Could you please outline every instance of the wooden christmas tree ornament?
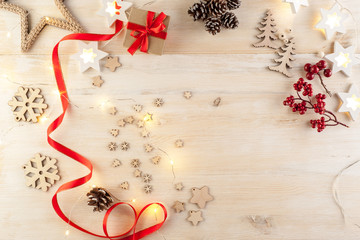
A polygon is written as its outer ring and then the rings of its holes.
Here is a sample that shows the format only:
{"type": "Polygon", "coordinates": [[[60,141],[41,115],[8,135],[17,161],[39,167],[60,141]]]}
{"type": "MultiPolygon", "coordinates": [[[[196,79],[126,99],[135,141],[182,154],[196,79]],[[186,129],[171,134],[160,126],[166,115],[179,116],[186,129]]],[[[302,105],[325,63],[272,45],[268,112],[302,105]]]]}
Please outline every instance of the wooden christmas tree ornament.
{"type": "Polygon", "coordinates": [[[258,38],[263,40],[255,44],[252,45],[255,47],[267,47],[275,49],[279,48],[278,47],[274,42],[277,38],[277,37],[275,33],[277,32],[276,27],[275,29],[276,25],[274,18],[273,19],[271,10],[266,11],[266,16],[260,24],[263,26],[258,28],[262,33],[256,36],[258,38]]]}
{"type": "Polygon", "coordinates": [[[48,25],[53,26],[67,30],[77,33],[84,32],[83,29],[64,4],[64,0],[54,0],[56,6],[61,13],[65,20],[60,19],[48,16],[43,16],[40,21],[36,24],[34,28],[30,30],[29,17],[29,12],[23,8],[17,5],[7,2],[7,0],[0,0],[0,8],[14,13],[20,15],[21,20],[21,48],[23,52],[27,52],[31,47],[34,43],[41,31],[48,25]]]}
{"type": "Polygon", "coordinates": [[[295,61],[295,58],[292,56],[295,55],[295,44],[293,40],[292,38],[291,40],[287,41],[281,49],[276,53],[281,57],[273,60],[277,63],[280,63],[276,66],[269,66],[270,70],[279,72],[290,78],[292,75],[288,70],[288,68],[292,68],[292,61],[295,61]]]}

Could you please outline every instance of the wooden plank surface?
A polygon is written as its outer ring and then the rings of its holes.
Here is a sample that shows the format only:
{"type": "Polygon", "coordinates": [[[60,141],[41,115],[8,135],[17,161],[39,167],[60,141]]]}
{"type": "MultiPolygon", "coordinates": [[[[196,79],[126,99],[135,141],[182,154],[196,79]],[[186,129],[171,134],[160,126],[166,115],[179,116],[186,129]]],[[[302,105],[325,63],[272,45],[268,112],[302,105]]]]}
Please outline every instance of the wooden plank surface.
{"type": "MultiPolygon", "coordinates": [[[[102,49],[120,57],[123,67],[113,74],[105,68],[101,74],[105,82],[101,89],[91,86],[91,77],[98,74],[94,71],[80,73],[78,62],[69,56],[77,51],[75,42],[63,44],[60,51],[67,85],[72,105],[61,128],[54,134],[54,138],[88,157],[95,165],[95,175],[90,184],[59,196],[61,205],[68,215],[76,203],[71,215],[73,220],[100,233],[102,214],[94,214],[86,204],[85,194],[92,184],[105,187],[122,200],[137,198],[135,205],[139,208],[150,201],[160,201],[168,207],[170,215],[166,225],[157,233],[147,238],[172,240],[185,239],[256,239],[319,240],[358,239],[360,232],[351,222],[360,223],[358,203],[360,199],[359,185],[360,169],[356,167],[347,173],[340,184],[342,202],[352,218],[345,224],[332,198],[331,188],[333,179],[340,169],[359,158],[358,143],[359,124],[344,114],[338,114],[340,120],[350,125],[352,129],[334,128],[318,134],[306,125],[311,116],[297,116],[281,105],[282,101],[290,93],[294,80],[266,69],[275,56],[272,50],[252,48],[258,22],[267,8],[273,9],[281,30],[292,27],[298,46],[294,74],[300,77],[303,64],[317,61],[315,54],[319,49],[332,50],[331,41],[325,41],[321,33],[314,28],[321,7],[331,7],[332,1],[310,0],[311,7],[304,8],[296,15],[292,15],[289,5],[277,0],[265,1],[255,0],[243,2],[243,6],[236,12],[240,19],[240,28],[213,37],[204,32],[200,23],[193,23],[186,11],[193,1],[159,1],[145,8],[168,13],[172,18],[164,56],[142,55],[129,56],[122,47],[122,34],[102,49]],[[149,162],[150,155],[143,153],[142,146],[146,141],[139,136],[139,131],[134,127],[123,128],[117,142],[125,140],[131,143],[129,152],[109,152],[105,147],[112,139],[108,132],[120,117],[135,114],[131,107],[135,103],[143,104],[155,117],[150,127],[151,135],[150,142],[167,152],[175,163],[175,181],[172,174],[170,160],[164,156],[160,166],[154,166],[149,162]],[[176,214],[170,208],[175,200],[187,202],[190,198],[190,188],[207,185],[215,199],[203,211],[205,221],[194,227],[186,221],[187,213],[176,214]],[[152,174],[154,191],[151,195],[145,195],[142,190],[143,184],[133,177],[129,161],[133,158],[140,158],[143,163],[142,170],[152,174]],[[152,102],[158,96],[166,101],[162,108],[153,107],[152,102]],[[174,149],[174,140],[181,138],[186,143],[183,149],[174,149]],[[185,190],[181,192],[174,191],[173,182],[184,182],[185,190]],[[130,181],[130,191],[121,191],[118,185],[123,181],[130,181]],[[106,108],[116,106],[119,111],[116,116],[107,115],[106,108]],[[120,168],[111,168],[113,158],[120,158],[123,164],[120,168]],[[219,96],[223,99],[219,108],[212,107],[212,101],[219,96]],[[193,91],[193,98],[188,101],[181,94],[187,90],[193,91]],[[254,223],[251,219],[256,216],[261,221],[254,223]],[[99,106],[105,101],[105,110],[99,106]],[[269,224],[261,223],[266,218],[269,224]]],[[[46,129],[49,123],[59,115],[60,109],[54,77],[51,68],[51,47],[68,32],[49,27],[45,29],[31,51],[24,55],[20,51],[18,16],[1,11],[0,23],[1,39],[0,52],[1,100],[0,191],[0,239],[23,239],[32,240],[65,239],[66,224],[56,216],[51,205],[51,196],[61,184],[87,173],[86,169],[51,148],[46,141],[46,129]],[[50,119],[42,124],[15,123],[7,103],[20,85],[41,87],[49,107],[46,114],[50,119]],[[62,179],[46,193],[26,187],[21,166],[37,152],[57,158],[62,179]],[[14,26],[10,39],[3,37],[14,26]]],[[[90,32],[109,32],[102,17],[95,15],[100,6],[99,0],[79,1],[68,0],[66,4],[90,32]]],[[[355,67],[351,79],[339,73],[327,81],[328,88],[334,92],[347,91],[350,83],[358,83],[359,68],[355,67]]],[[[35,12],[33,22],[46,11],[56,14],[51,2],[33,1],[38,10],[25,1],[12,0],[16,3],[26,4],[35,12]]],[[[114,234],[128,227],[128,221],[118,212],[111,227],[114,234]]],[[[343,4],[353,11],[355,19],[359,18],[360,1],[344,0],[343,4]]],[[[70,228],[69,239],[96,239],[70,228]]],[[[338,106],[337,96],[327,100],[330,110],[336,111],[338,106]]],[[[143,226],[155,221],[154,214],[148,214],[143,226]]],[[[354,38],[354,24],[348,20],[347,27],[354,38]]],[[[187,203],[187,210],[196,209],[194,205],[187,203]]],[[[321,90],[318,82],[314,82],[315,89],[321,90]]],[[[136,1],[139,7],[147,1],[136,1]]]]}

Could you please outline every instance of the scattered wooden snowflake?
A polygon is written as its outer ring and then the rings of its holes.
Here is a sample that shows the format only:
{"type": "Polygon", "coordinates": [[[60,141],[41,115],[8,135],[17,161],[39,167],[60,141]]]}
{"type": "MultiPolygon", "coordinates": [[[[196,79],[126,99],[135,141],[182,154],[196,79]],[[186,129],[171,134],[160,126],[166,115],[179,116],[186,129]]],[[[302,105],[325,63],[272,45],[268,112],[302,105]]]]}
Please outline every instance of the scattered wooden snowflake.
{"type": "Polygon", "coordinates": [[[129,124],[132,124],[134,121],[135,120],[133,116],[129,116],[125,118],[124,121],[129,124]]]}
{"type": "Polygon", "coordinates": [[[161,159],[161,156],[155,156],[151,158],[151,160],[154,165],[158,165],[161,159]]]}
{"type": "Polygon", "coordinates": [[[118,147],[116,143],[114,142],[110,142],[108,145],[109,150],[112,151],[116,151],[117,147],[118,147]]]}
{"type": "Polygon", "coordinates": [[[137,104],[133,106],[133,109],[137,112],[141,112],[143,108],[143,106],[138,104],[137,104]]]}
{"type": "Polygon", "coordinates": [[[144,174],[143,176],[143,180],[146,184],[147,183],[151,182],[152,178],[153,177],[149,174],[144,174]]]}
{"type": "Polygon", "coordinates": [[[40,94],[41,90],[39,89],[27,88],[23,87],[19,87],[17,93],[13,97],[8,103],[11,107],[16,121],[25,121],[29,122],[31,121],[34,123],[38,122],[38,118],[43,114],[48,105],[44,103],[44,97],[40,94]]]}
{"type": "Polygon", "coordinates": [[[46,156],[43,156],[39,153],[26,164],[23,167],[25,173],[26,181],[26,185],[33,188],[40,189],[43,191],[47,191],[49,187],[51,187],[55,182],[55,181],[60,179],[57,168],[56,164],[57,160],[46,156]]]}
{"type": "Polygon", "coordinates": [[[154,101],[154,105],[157,107],[159,107],[163,106],[164,102],[162,98],[156,98],[154,101]]]}
{"type": "Polygon", "coordinates": [[[137,168],[140,166],[141,162],[140,163],[139,159],[133,159],[131,162],[132,167],[137,168]]]}
{"type": "Polygon", "coordinates": [[[184,144],[183,140],[179,139],[175,141],[175,147],[180,148],[181,148],[185,145],[184,144]]]}
{"type": "Polygon", "coordinates": [[[112,165],[114,167],[119,167],[121,165],[121,161],[117,159],[114,159],[112,165]]]}
{"type": "Polygon", "coordinates": [[[127,142],[122,142],[120,146],[121,150],[126,151],[130,148],[130,144],[127,142]]]}
{"type": "Polygon", "coordinates": [[[145,152],[149,153],[153,151],[153,147],[149,144],[145,144],[144,146],[145,152]]]}
{"type": "Polygon", "coordinates": [[[116,115],[117,111],[116,107],[111,107],[109,110],[109,114],[112,115],[116,115]]]}
{"type": "Polygon", "coordinates": [[[152,191],[153,190],[151,185],[145,185],[144,190],[146,194],[150,194],[152,191]]]}
{"type": "Polygon", "coordinates": [[[183,94],[184,98],[189,99],[192,97],[192,92],[190,91],[185,91],[183,94]]]}
{"type": "Polygon", "coordinates": [[[141,171],[138,169],[137,168],[134,172],[134,176],[137,178],[142,176],[142,171],[141,171]]]}
{"type": "Polygon", "coordinates": [[[137,124],[138,128],[143,128],[145,126],[145,122],[142,120],[138,120],[137,124]]]}
{"type": "Polygon", "coordinates": [[[111,135],[115,137],[117,137],[119,134],[119,129],[112,129],[110,132],[111,135]]]}
{"type": "Polygon", "coordinates": [[[150,133],[149,131],[148,131],[144,128],[142,132],[141,131],[141,135],[144,139],[145,138],[149,137],[150,133]]]}
{"type": "Polygon", "coordinates": [[[120,119],[117,123],[118,126],[120,127],[124,127],[126,125],[126,121],[125,123],[124,119],[120,119]]]}
{"type": "Polygon", "coordinates": [[[124,190],[128,190],[129,188],[129,183],[126,181],[122,183],[121,182],[120,187],[124,190]]]}

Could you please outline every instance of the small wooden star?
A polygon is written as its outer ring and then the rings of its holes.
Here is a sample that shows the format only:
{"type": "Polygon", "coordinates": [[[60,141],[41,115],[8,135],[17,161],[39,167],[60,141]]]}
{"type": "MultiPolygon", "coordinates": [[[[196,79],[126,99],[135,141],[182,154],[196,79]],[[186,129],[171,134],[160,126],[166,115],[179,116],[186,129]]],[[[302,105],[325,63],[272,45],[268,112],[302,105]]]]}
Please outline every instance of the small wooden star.
{"type": "Polygon", "coordinates": [[[108,145],[109,150],[111,151],[115,151],[117,148],[118,147],[116,143],[114,142],[110,142],[108,145]]]}
{"type": "Polygon", "coordinates": [[[121,161],[117,159],[114,159],[112,165],[112,167],[116,168],[114,167],[119,167],[121,165],[121,161]]]}
{"type": "Polygon", "coordinates": [[[117,137],[119,134],[120,130],[118,129],[112,129],[110,132],[111,135],[115,137],[117,137]]]}
{"type": "Polygon", "coordinates": [[[156,157],[152,157],[151,160],[154,165],[158,165],[161,159],[161,157],[159,156],[154,156],[156,157]]]}
{"type": "Polygon", "coordinates": [[[180,148],[184,147],[184,143],[183,140],[179,139],[175,141],[175,146],[176,148],[180,148]]]}
{"type": "Polygon", "coordinates": [[[109,114],[112,115],[116,115],[117,111],[116,107],[111,107],[109,110],[109,114]]]}
{"type": "Polygon", "coordinates": [[[129,124],[132,124],[134,121],[135,120],[133,116],[129,116],[125,118],[124,121],[129,124]]]}
{"type": "Polygon", "coordinates": [[[101,87],[104,82],[101,77],[100,75],[94,77],[92,78],[93,82],[92,80],[92,85],[97,87],[101,87]]]}
{"type": "Polygon", "coordinates": [[[137,104],[133,106],[133,109],[137,112],[141,112],[143,108],[143,106],[139,104],[137,104]]]}
{"type": "Polygon", "coordinates": [[[128,190],[129,188],[129,183],[126,181],[122,183],[121,182],[120,187],[124,190],[128,190]]]}
{"type": "Polygon", "coordinates": [[[144,145],[145,151],[145,152],[149,153],[154,150],[153,149],[153,148],[150,144],[146,144],[144,145]]]}
{"type": "Polygon", "coordinates": [[[148,113],[144,116],[143,120],[146,121],[152,121],[153,119],[153,114],[148,113]]]}
{"type": "Polygon", "coordinates": [[[142,176],[142,171],[141,171],[138,169],[137,168],[134,172],[134,176],[137,178],[142,176]]]}
{"type": "Polygon", "coordinates": [[[200,210],[196,211],[194,210],[190,210],[189,213],[189,217],[186,219],[191,222],[193,222],[191,223],[195,226],[200,222],[204,220],[202,217],[202,212],[200,210]]]}
{"type": "Polygon", "coordinates": [[[164,102],[162,98],[156,98],[154,101],[154,105],[157,107],[161,107],[164,103],[164,102]]]}
{"type": "Polygon", "coordinates": [[[181,182],[176,184],[175,185],[175,189],[178,191],[182,191],[182,190],[184,187],[182,183],[181,182]]]}
{"type": "Polygon", "coordinates": [[[117,123],[118,126],[123,127],[126,125],[126,121],[125,123],[124,119],[120,119],[117,123]]]}
{"type": "MultiPolygon", "coordinates": [[[[131,162],[132,167],[137,168],[139,167],[141,163],[140,163],[139,159],[133,159],[131,162]]],[[[141,174],[141,171],[140,172],[141,174]]]]}
{"type": "Polygon", "coordinates": [[[146,184],[147,183],[151,182],[152,178],[153,177],[149,174],[144,174],[143,176],[143,180],[146,184]]]}
{"type": "Polygon", "coordinates": [[[175,201],[174,205],[171,207],[176,211],[174,212],[179,213],[185,210],[185,203],[179,201],[175,201]]]}
{"type": "Polygon", "coordinates": [[[209,188],[206,186],[205,186],[200,189],[195,187],[191,189],[191,191],[193,196],[190,200],[191,203],[193,203],[197,204],[199,208],[203,208],[205,207],[207,202],[213,200],[213,195],[212,197],[209,193],[209,188]]]}
{"type": "Polygon", "coordinates": [[[126,151],[130,148],[130,146],[128,142],[122,142],[120,146],[121,148],[121,150],[126,151]]]}
{"type": "Polygon", "coordinates": [[[145,122],[142,120],[138,120],[137,124],[138,128],[143,128],[145,126],[145,122]]]}
{"type": "Polygon", "coordinates": [[[183,94],[184,98],[189,99],[192,97],[192,92],[188,91],[185,91],[183,94]]]}
{"type": "Polygon", "coordinates": [[[114,57],[108,56],[106,62],[105,67],[106,67],[111,70],[110,71],[114,72],[117,68],[122,66],[119,62],[119,57],[114,57]]]}
{"type": "Polygon", "coordinates": [[[148,131],[144,128],[142,132],[141,131],[141,135],[144,139],[145,138],[149,137],[150,133],[149,131],[148,131]]]}
{"type": "Polygon", "coordinates": [[[152,191],[153,190],[151,185],[145,185],[144,190],[146,194],[150,194],[152,191]]]}

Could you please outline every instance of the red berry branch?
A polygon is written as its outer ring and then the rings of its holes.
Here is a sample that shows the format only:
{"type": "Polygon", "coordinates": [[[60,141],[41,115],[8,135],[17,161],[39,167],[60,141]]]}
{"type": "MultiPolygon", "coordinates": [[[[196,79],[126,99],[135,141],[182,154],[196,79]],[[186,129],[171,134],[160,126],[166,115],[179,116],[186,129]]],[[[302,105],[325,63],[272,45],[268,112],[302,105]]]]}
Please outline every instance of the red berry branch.
{"type": "Polygon", "coordinates": [[[307,79],[311,81],[312,80],[315,78],[315,74],[319,77],[321,84],[324,88],[329,96],[331,96],[332,95],[330,91],[329,91],[324,83],[323,79],[320,73],[321,70],[324,70],[324,75],[325,77],[330,78],[332,75],[332,70],[330,69],[326,69],[327,65],[327,62],[323,60],[320,60],[317,64],[313,65],[312,65],[309,63],[305,64],[304,69],[307,72],[306,77],[307,79]]]}
{"type": "MultiPolygon", "coordinates": [[[[325,108],[326,104],[324,100],[326,99],[326,95],[319,93],[313,98],[313,91],[312,84],[306,82],[303,78],[299,78],[299,80],[295,83],[294,83],[293,87],[296,92],[297,96],[291,95],[283,102],[284,106],[289,106],[293,112],[299,112],[300,115],[304,115],[308,110],[312,110],[317,114],[321,115],[321,118],[314,120],[310,120],[311,128],[317,128],[317,132],[321,132],[328,126],[335,126],[340,125],[345,127],[349,127],[348,126],[338,121],[336,115],[329,111],[325,108]]],[[[319,66],[317,65],[305,64],[304,69],[307,73],[307,78],[311,80],[314,78],[314,74],[318,74],[320,77],[323,86],[328,93],[329,93],[326,88],[319,73],[319,66]],[[312,70],[307,70],[310,68],[315,68],[312,70]]],[[[324,74],[330,77],[331,75],[331,71],[330,69],[326,69],[324,74]],[[330,70],[330,74],[328,71],[326,70],[330,70]]],[[[322,60],[318,64],[323,61],[325,64],[321,63],[324,67],[320,69],[326,68],[326,63],[326,62],[322,60]]]]}

